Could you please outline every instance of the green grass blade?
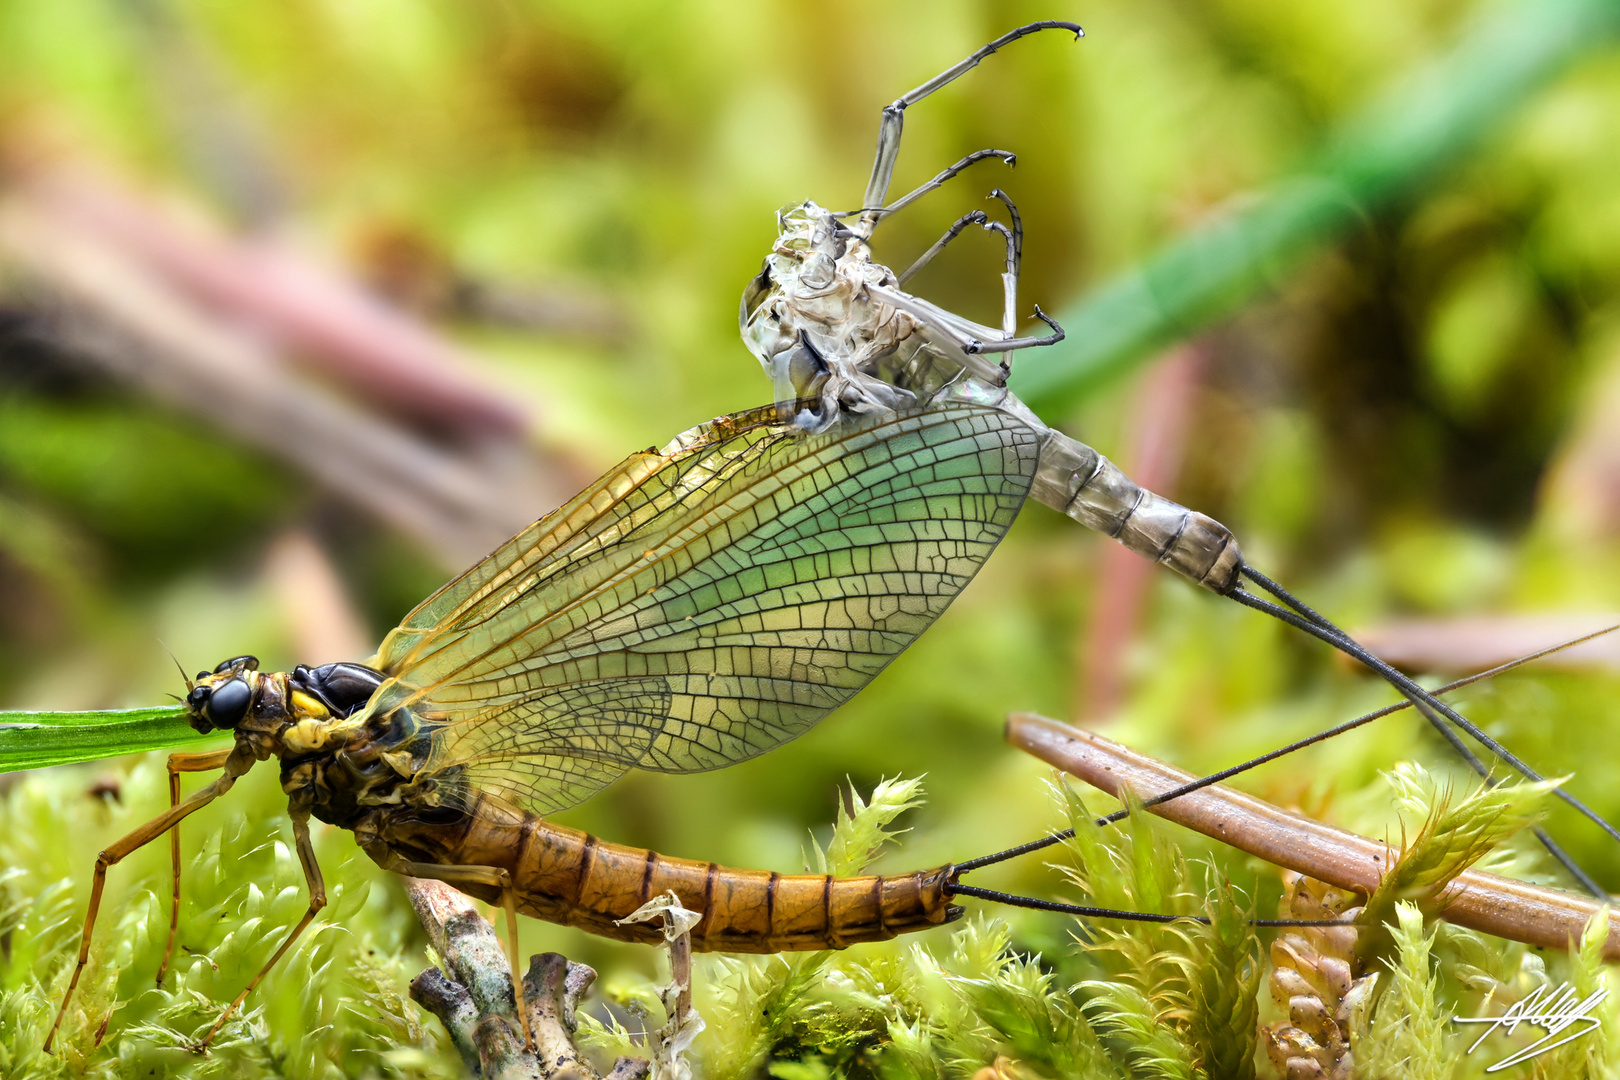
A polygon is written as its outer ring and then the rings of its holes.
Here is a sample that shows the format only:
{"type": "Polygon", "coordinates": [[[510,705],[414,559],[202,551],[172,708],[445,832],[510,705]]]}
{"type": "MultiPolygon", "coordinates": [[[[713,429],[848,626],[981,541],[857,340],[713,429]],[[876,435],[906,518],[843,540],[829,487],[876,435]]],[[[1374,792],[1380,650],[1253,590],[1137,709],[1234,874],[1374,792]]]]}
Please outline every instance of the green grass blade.
{"type": "Polygon", "coordinates": [[[94,760],[127,753],[179,746],[215,737],[195,731],[187,721],[185,707],[179,704],[135,709],[82,712],[54,712],[0,711],[0,773],[94,760]]]}
{"type": "Polygon", "coordinates": [[[1066,341],[1015,364],[1010,387],[1039,412],[1055,420],[1099,385],[1282,281],[1298,260],[1411,188],[1503,122],[1531,93],[1580,56],[1620,37],[1620,7],[1611,0],[1523,0],[1480,18],[1453,52],[1413,74],[1349,119],[1323,143],[1302,170],[1240,201],[1243,205],[1180,238],[1120,276],[1104,283],[1059,316],[1068,333],[1066,341]]]}

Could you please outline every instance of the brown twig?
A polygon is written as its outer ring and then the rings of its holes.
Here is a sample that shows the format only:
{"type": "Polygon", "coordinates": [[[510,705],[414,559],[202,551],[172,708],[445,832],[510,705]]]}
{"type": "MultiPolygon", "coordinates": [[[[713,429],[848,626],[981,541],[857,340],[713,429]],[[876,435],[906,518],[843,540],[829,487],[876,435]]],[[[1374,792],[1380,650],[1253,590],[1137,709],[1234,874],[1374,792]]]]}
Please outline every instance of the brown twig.
{"type": "MultiPolygon", "coordinates": [[[[1365,895],[1372,893],[1399,852],[1383,844],[1298,815],[1222,785],[1213,785],[1150,808],[1152,812],[1278,865],[1365,895]]],[[[1540,947],[1568,949],[1601,906],[1593,899],[1476,871],[1464,871],[1447,887],[1442,917],[1459,925],[1540,947]]],[[[1008,742],[1114,796],[1127,787],[1145,800],[1195,779],[1192,775],[1095,734],[1029,713],[1009,716],[1006,734],[1008,742]]],[[[1605,959],[1620,960],[1620,922],[1615,921],[1604,949],[1605,959]]]]}
{"type": "Polygon", "coordinates": [[[535,955],[522,982],[535,1045],[532,1051],[525,1048],[516,1009],[508,962],[498,935],[467,897],[440,881],[407,878],[407,894],[446,969],[429,968],[410,983],[411,997],[443,1022],[471,1074],[487,1080],[528,1080],[537,1076],[553,1080],[635,1080],[646,1075],[650,1063],[640,1058],[620,1057],[606,1077],[601,1077],[579,1052],[573,1041],[576,1003],[594,981],[596,972],[554,953],[535,955]]]}
{"type": "Polygon", "coordinates": [[[434,329],[368,295],[352,281],[272,239],[212,233],[159,199],[127,188],[90,167],[32,161],[20,146],[0,143],[0,282],[55,345],[230,436],[288,462],[351,506],[410,535],[451,569],[464,566],[560,502],[596,471],[568,454],[529,445],[529,413],[472,374],[475,364],[434,329]]]}

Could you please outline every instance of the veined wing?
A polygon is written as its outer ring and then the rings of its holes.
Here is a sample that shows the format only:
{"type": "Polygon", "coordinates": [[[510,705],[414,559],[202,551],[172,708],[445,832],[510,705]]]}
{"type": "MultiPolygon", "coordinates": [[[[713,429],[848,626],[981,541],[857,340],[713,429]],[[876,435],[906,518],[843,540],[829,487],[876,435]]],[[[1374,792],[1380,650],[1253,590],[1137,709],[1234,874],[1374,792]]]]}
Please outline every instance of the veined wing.
{"type": "Polygon", "coordinates": [[[772,407],[719,419],[686,432],[662,451],[634,455],[569,503],[523,532],[419,606],[386,638],[373,664],[391,677],[367,707],[374,713],[406,706],[425,724],[426,772],[550,812],[583,799],[631,767],[680,772],[714,768],[751,757],[797,736],[860,689],[934,620],[975,574],[1013,520],[1028,491],[1038,449],[1036,433],[997,410],[970,404],[845,419],[824,434],[804,436],[772,407]]]}

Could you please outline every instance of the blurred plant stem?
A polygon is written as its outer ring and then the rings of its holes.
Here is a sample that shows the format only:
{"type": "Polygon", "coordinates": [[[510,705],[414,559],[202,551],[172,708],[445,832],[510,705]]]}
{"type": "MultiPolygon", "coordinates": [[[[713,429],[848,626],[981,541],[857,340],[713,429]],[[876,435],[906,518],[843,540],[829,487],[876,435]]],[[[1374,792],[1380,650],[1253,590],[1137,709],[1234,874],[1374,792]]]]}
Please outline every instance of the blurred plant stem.
{"type": "Polygon", "coordinates": [[[1491,131],[1531,93],[1579,57],[1614,41],[1620,30],[1620,5],[1610,0],[1523,0],[1481,16],[1450,54],[1424,66],[1341,125],[1296,173],[1251,196],[1096,289],[1060,315],[1068,340],[1015,369],[1011,385],[1032,407],[1050,417],[1060,417],[1097,386],[1146,359],[1158,349],[1233,311],[1264,290],[1275,286],[1300,259],[1402,194],[1491,131]]]}
{"type": "MultiPolygon", "coordinates": [[[[1127,697],[1129,653],[1135,642],[1155,577],[1156,566],[1120,545],[1103,546],[1095,569],[1096,597],[1090,622],[1079,644],[1075,693],[1077,715],[1089,721],[1107,721],[1127,697]]],[[[1167,354],[1148,371],[1136,395],[1131,426],[1132,440],[1123,461],[1137,482],[1153,491],[1173,491],[1185,452],[1189,416],[1202,372],[1213,352],[1208,345],[1195,342],[1167,354]]]]}

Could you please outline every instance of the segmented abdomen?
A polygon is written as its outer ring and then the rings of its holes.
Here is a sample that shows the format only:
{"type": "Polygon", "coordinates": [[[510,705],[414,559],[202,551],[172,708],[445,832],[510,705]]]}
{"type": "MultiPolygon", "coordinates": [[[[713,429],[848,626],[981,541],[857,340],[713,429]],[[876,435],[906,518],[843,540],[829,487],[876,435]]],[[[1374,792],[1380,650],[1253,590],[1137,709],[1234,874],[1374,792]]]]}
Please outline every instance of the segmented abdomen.
{"type": "Polygon", "coordinates": [[[1109,460],[1090,447],[1053,430],[1043,446],[1030,496],[1089,527],[1112,536],[1132,551],[1163,564],[1200,585],[1223,595],[1238,587],[1242,558],[1239,546],[1229,529],[1215,520],[1138,486],[1109,460]]]}
{"type": "MultiPolygon", "coordinates": [[[[654,897],[673,891],[685,908],[704,915],[691,934],[695,950],[748,953],[835,949],[859,942],[884,940],[954,920],[962,910],[949,904],[945,889],[949,866],[905,875],[838,878],[821,875],[783,875],[664,856],[648,850],[607,843],[585,833],[492,805],[481,797],[464,832],[454,838],[444,830],[401,825],[386,830],[388,845],[410,859],[501,867],[512,873],[519,912],[614,939],[650,943],[664,940],[656,925],[617,923],[654,897]]],[[[458,886],[493,902],[499,901],[498,889],[458,886]]]]}

